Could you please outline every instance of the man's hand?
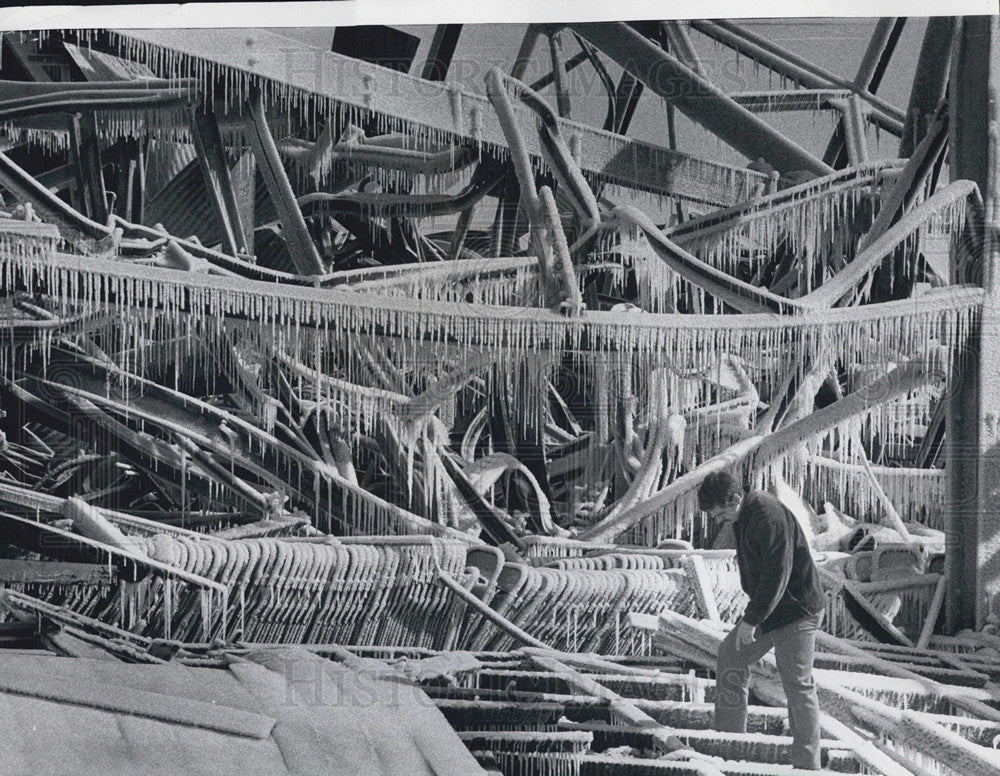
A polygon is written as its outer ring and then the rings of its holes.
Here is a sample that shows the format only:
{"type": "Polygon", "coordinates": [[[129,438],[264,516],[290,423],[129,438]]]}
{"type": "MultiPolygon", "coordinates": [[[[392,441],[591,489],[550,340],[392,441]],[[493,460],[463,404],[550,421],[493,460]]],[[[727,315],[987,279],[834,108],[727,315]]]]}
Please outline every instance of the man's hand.
{"type": "Polygon", "coordinates": [[[748,624],[741,619],[736,628],[735,643],[735,647],[737,651],[751,643],[755,640],[755,626],[748,624]]]}

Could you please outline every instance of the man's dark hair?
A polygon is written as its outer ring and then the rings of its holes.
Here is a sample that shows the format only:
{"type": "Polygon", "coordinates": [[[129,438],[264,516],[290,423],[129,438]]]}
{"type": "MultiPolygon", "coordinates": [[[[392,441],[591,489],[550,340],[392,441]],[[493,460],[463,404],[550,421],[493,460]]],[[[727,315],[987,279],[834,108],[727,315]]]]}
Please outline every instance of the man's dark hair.
{"type": "Polygon", "coordinates": [[[698,490],[698,498],[699,508],[703,511],[708,511],[716,507],[724,506],[733,494],[743,496],[742,484],[727,472],[712,472],[702,482],[698,490]]]}

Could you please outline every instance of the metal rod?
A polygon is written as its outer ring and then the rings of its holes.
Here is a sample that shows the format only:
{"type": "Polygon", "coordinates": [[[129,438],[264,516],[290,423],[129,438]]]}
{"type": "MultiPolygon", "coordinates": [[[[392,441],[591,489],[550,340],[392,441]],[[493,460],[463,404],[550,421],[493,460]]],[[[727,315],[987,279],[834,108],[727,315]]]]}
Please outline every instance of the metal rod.
{"type": "MultiPolygon", "coordinates": [[[[778,73],[808,88],[829,88],[834,86],[855,91],[854,85],[850,80],[839,77],[814,65],[806,60],[730,22],[716,22],[693,20],[690,26],[700,32],[750,57],[778,73]]],[[[902,133],[904,114],[900,109],[867,92],[859,92],[860,96],[873,106],[872,120],[883,128],[898,135],[902,133]]]]}
{"type": "Polygon", "coordinates": [[[570,118],[571,110],[569,94],[566,87],[565,76],[566,72],[563,60],[562,42],[560,32],[557,30],[549,32],[548,37],[550,56],[557,101],[558,114],[562,118],[570,118]]]}
{"type": "Polygon", "coordinates": [[[323,274],[324,267],[297,203],[267,123],[261,94],[257,91],[249,101],[249,113],[247,117],[247,134],[257,162],[282,223],[284,238],[297,271],[302,274],[323,274]]]}
{"type": "Polygon", "coordinates": [[[783,173],[805,170],[818,175],[826,175],[834,170],[734,101],[712,84],[630,27],[621,23],[586,23],[572,25],[575,30],[648,87],[752,160],[762,158],[783,173]]]}
{"type": "Polygon", "coordinates": [[[434,81],[443,81],[447,78],[447,74],[462,30],[462,24],[441,24],[436,27],[430,46],[429,52],[421,73],[423,79],[434,81]]]}

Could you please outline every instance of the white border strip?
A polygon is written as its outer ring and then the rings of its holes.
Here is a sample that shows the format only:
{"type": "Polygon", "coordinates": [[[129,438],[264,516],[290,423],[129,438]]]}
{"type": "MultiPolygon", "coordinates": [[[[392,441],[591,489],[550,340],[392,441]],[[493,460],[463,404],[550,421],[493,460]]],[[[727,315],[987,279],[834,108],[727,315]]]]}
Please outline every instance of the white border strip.
{"type": "Polygon", "coordinates": [[[602,0],[500,0],[351,0],[338,2],[281,2],[156,4],[107,6],[31,6],[0,9],[0,30],[110,27],[117,28],[196,28],[333,26],[367,24],[409,25],[413,24],[600,21],[677,18],[734,18],[924,16],[939,15],[944,11],[954,15],[996,14],[996,0],[953,0],[945,9],[938,0],[724,0],[700,0],[681,6],[657,0],[621,0],[613,3],[602,0]]]}

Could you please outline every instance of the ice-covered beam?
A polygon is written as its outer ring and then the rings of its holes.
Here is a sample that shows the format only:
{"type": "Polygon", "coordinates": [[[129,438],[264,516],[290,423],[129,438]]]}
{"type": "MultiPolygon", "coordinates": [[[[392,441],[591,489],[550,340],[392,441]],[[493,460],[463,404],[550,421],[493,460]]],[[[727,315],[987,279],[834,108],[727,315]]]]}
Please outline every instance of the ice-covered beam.
{"type": "MultiPolygon", "coordinates": [[[[948,481],[947,518],[949,585],[946,598],[946,616],[949,629],[982,628],[990,614],[1000,615],[1000,402],[1000,312],[1000,126],[998,114],[1000,94],[1000,16],[963,17],[958,44],[954,46],[949,88],[951,177],[974,180],[981,188],[985,207],[985,228],[981,272],[985,295],[979,336],[973,336],[949,391],[946,443],[948,481]]],[[[964,254],[952,250],[952,277],[968,272],[960,263],[964,254]]]]}
{"type": "Polygon", "coordinates": [[[459,24],[441,24],[436,27],[428,55],[422,70],[421,77],[426,80],[445,81],[463,26],[459,24]]]}
{"type": "Polygon", "coordinates": [[[841,78],[730,21],[716,21],[699,20],[691,22],[692,28],[724,44],[762,64],[783,76],[807,88],[824,88],[837,87],[856,91],[872,108],[871,120],[882,128],[899,135],[902,131],[904,115],[899,109],[870,93],[859,89],[849,79],[841,78]]]}
{"type": "MultiPolygon", "coordinates": [[[[552,672],[562,679],[571,687],[573,692],[579,692],[604,699],[611,705],[615,715],[630,724],[643,728],[652,738],[656,746],[666,752],[688,749],[685,745],[673,736],[673,732],[637,707],[633,702],[602,684],[593,676],[584,675],[554,657],[554,653],[525,648],[533,662],[546,671],[552,672]]],[[[707,775],[714,772],[707,767],[703,772],[707,775]]]]}
{"type": "Polygon", "coordinates": [[[751,160],[762,158],[780,172],[787,173],[805,170],[817,175],[825,175],[833,171],[830,167],[737,103],[703,77],[624,23],[574,23],[573,29],[631,74],[636,79],[751,160]]]}
{"type": "Polygon", "coordinates": [[[832,108],[831,100],[846,100],[851,93],[847,90],[837,89],[794,89],[790,90],[734,93],[729,95],[736,103],[754,112],[779,112],[824,110],[832,108]]]}
{"type": "Polygon", "coordinates": [[[802,355],[811,353],[815,337],[809,333],[824,326],[830,343],[842,342],[847,347],[865,348],[857,333],[883,339],[879,346],[889,348],[924,342],[932,331],[948,345],[957,334],[952,330],[977,310],[983,293],[978,289],[958,286],[925,293],[918,301],[903,300],[836,310],[819,310],[807,316],[782,316],[769,313],[734,316],[649,313],[625,316],[611,311],[587,311],[574,319],[540,308],[436,302],[392,296],[186,272],[99,257],[56,254],[39,261],[7,256],[8,273],[33,284],[37,292],[69,297],[73,288],[86,289],[88,304],[102,309],[124,304],[151,309],[157,306],[177,314],[216,315],[236,320],[251,319],[263,325],[292,325],[310,329],[339,328],[349,321],[352,331],[363,334],[458,341],[473,348],[501,341],[511,353],[568,348],[578,351],[616,351],[626,345],[639,353],[654,351],[675,360],[696,359],[694,363],[706,363],[715,353],[735,347],[787,347],[802,355]]]}
{"type": "Polygon", "coordinates": [[[0,118],[7,120],[50,113],[95,110],[143,110],[178,105],[183,98],[185,90],[191,88],[192,83],[183,78],[173,81],[151,80],[138,85],[131,82],[76,82],[40,83],[0,80],[0,118]]]}
{"type": "Polygon", "coordinates": [[[909,157],[925,135],[931,118],[946,93],[949,72],[950,54],[957,22],[955,17],[942,16],[929,18],[911,90],[899,152],[900,157],[909,157]]]}
{"type": "Polygon", "coordinates": [[[324,266],[301,213],[266,120],[264,105],[260,93],[251,94],[248,104],[249,109],[246,126],[246,134],[265,184],[278,213],[282,226],[282,235],[298,272],[302,274],[323,274],[324,266]]]}
{"type": "MultiPolygon", "coordinates": [[[[320,49],[312,49],[275,32],[263,30],[215,30],[212,36],[190,36],[185,30],[126,30],[115,34],[128,58],[174,69],[175,74],[202,74],[204,88],[210,89],[218,76],[229,83],[228,99],[234,106],[251,80],[259,81],[271,100],[289,106],[312,94],[322,109],[382,118],[387,124],[439,138],[506,148],[504,135],[485,96],[462,90],[454,84],[428,81],[320,49]]],[[[580,144],[582,169],[590,178],[632,188],[725,207],[747,198],[768,176],[735,166],[719,164],[561,118],[560,133],[580,144]]],[[[541,159],[534,114],[525,107],[515,106],[515,114],[532,158],[541,159]]]]}
{"type": "Polygon", "coordinates": [[[667,238],[645,214],[633,207],[619,207],[613,211],[612,218],[626,223],[642,232],[655,252],[668,267],[689,282],[701,288],[742,313],[780,312],[791,313],[801,308],[796,301],[777,296],[764,289],[751,285],[701,261],[667,238]]]}
{"type": "Polygon", "coordinates": [[[19,201],[32,203],[45,222],[57,225],[64,239],[71,240],[86,238],[97,240],[110,237],[112,233],[111,228],[90,219],[75,210],[67,203],[53,194],[43,185],[0,151],[0,184],[19,201]]]}
{"type": "Polygon", "coordinates": [[[666,20],[661,23],[662,34],[668,42],[671,50],[690,68],[704,77],[706,74],[702,66],[696,50],[693,45],[688,34],[687,27],[683,22],[675,20],[666,20]]]}
{"type": "Polygon", "coordinates": [[[85,213],[96,221],[102,223],[107,222],[108,212],[107,194],[103,174],[99,138],[95,113],[89,111],[81,114],[72,114],[69,118],[70,155],[77,174],[77,195],[85,213]]]}
{"type": "Polygon", "coordinates": [[[11,62],[25,74],[30,81],[47,83],[53,80],[38,61],[38,41],[23,41],[20,35],[15,33],[3,34],[2,43],[6,59],[11,62]]]}
{"type": "MultiPolygon", "coordinates": [[[[905,23],[905,18],[885,17],[878,20],[854,81],[855,88],[868,91],[874,94],[877,90],[894,52],[905,23]]],[[[842,126],[833,135],[824,154],[824,161],[839,169],[846,163],[842,126]]]]}
{"type": "Polygon", "coordinates": [[[891,57],[905,22],[905,18],[891,17],[883,17],[878,20],[854,81],[855,87],[861,90],[877,88],[891,57]]]}
{"type": "Polygon", "coordinates": [[[553,81],[557,99],[557,106],[560,117],[570,118],[571,112],[570,97],[565,78],[566,68],[563,52],[562,36],[560,30],[551,30],[548,34],[549,48],[553,77],[553,81]]]}
{"type": "Polygon", "coordinates": [[[876,403],[882,403],[932,382],[943,364],[932,364],[920,358],[895,369],[882,378],[768,436],[756,435],[740,441],[675,480],[646,500],[630,509],[602,520],[580,533],[578,538],[596,542],[613,542],[620,535],[642,520],[673,503],[685,494],[694,491],[711,472],[734,469],[750,458],[760,462],[772,460],[785,450],[865,412],[876,403]]]}
{"type": "Polygon", "coordinates": [[[958,180],[929,199],[901,218],[897,223],[869,242],[865,240],[858,255],[840,271],[815,290],[797,300],[799,304],[815,309],[829,308],[836,305],[855,291],[859,285],[898,245],[902,244],[927,223],[948,212],[964,212],[965,202],[968,198],[975,196],[976,189],[972,181],[958,180]]]}

